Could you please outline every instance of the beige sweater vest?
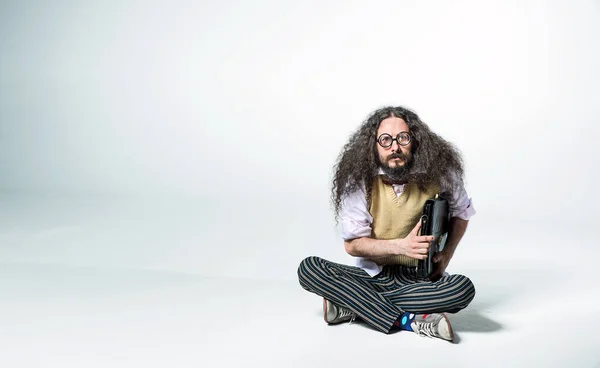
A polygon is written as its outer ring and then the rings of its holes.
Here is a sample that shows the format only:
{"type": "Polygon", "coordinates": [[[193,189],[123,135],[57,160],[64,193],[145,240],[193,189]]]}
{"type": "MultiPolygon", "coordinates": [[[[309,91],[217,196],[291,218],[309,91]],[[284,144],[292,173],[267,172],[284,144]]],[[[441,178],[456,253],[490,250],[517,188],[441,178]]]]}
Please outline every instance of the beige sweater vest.
{"type": "MultiPolygon", "coordinates": [[[[434,198],[439,191],[439,187],[430,187],[425,191],[421,191],[415,184],[406,184],[403,191],[400,196],[397,196],[392,186],[384,183],[381,179],[381,175],[375,179],[369,200],[369,211],[373,219],[371,237],[377,239],[389,239],[402,238],[406,237],[419,221],[422,214],[424,205],[427,200],[434,198]]],[[[407,266],[416,266],[419,260],[405,256],[390,256],[374,258],[372,260],[381,265],[386,264],[399,264],[407,266]]]]}

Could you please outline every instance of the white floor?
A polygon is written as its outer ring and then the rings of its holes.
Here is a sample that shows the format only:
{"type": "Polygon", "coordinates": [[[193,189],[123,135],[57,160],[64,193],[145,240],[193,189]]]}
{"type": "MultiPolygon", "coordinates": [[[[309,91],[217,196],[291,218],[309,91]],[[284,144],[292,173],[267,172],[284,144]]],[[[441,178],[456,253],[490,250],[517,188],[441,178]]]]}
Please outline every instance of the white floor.
{"type": "MultiPolygon", "coordinates": [[[[468,275],[476,284],[477,296],[468,308],[450,318],[457,336],[457,344],[424,338],[406,332],[384,335],[361,323],[327,326],[322,319],[321,298],[303,290],[295,280],[292,262],[304,249],[287,257],[281,253],[280,263],[289,269],[286,278],[242,278],[234,271],[229,279],[213,271],[215,277],[182,266],[177,270],[142,269],[142,261],[128,268],[122,258],[135,251],[126,247],[134,243],[148,266],[162,257],[168,265],[191,265],[189,248],[175,247],[179,255],[168,257],[158,251],[170,245],[164,236],[173,225],[159,216],[140,216],[144,209],[135,216],[125,208],[109,214],[96,205],[87,212],[73,204],[68,212],[64,206],[46,203],[43,207],[3,201],[0,276],[0,367],[218,367],[222,366],[265,367],[381,367],[385,366],[462,367],[600,367],[600,289],[595,269],[600,252],[557,256],[562,240],[545,244],[552,252],[540,253],[533,263],[528,257],[507,264],[509,256],[467,257],[466,250],[451,270],[468,275]],[[104,253],[97,248],[104,240],[111,251],[104,253]],[[83,262],[86,253],[103,262],[83,262]],[[139,246],[149,239],[155,240],[145,248],[139,246]],[[115,244],[122,246],[122,253],[114,252],[115,244]],[[134,234],[147,236],[136,243],[134,234]],[[120,259],[110,263],[110,255],[120,259]]],[[[182,244],[184,236],[198,248],[202,238],[193,226],[199,217],[187,213],[176,216],[178,227],[174,237],[182,244]]],[[[233,254],[229,263],[225,249],[220,257],[211,260],[225,268],[241,265],[233,254]]],[[[234,231],[218,246],[227,248],[240,235],[234,231]]],[[[476,230],[463,247],[479,239],[476,230]]],[[[238,247],[236,252],[250,259],[251,254],[238,247]]],[[[269,262],[277,263],[279,258],[273,257],[269,262]]]]}

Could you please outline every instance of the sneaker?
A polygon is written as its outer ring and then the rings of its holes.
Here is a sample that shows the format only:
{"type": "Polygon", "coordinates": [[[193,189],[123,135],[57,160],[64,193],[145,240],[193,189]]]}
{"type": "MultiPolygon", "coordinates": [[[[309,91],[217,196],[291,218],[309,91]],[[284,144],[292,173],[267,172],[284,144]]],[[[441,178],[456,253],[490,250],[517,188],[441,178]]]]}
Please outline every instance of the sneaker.
{"type": "Polygon", "coordinates": [[[328,324],[332,324],[341,323],[347,321],[352,322],[356,318],[356,314],[346,308],[338,306],[323,297],[323,305],[324,319],[328,324]]]}
{"type": "Polygon", "coordinates": [[[435,313],[433,314],[425,314],[415,315],[415,317],[411,324],[411,328],[419,335],[435,338],[440,338],[452,342],[454,339],[454,335],[449,321],[447,317],[444,313],[435,313]]]}

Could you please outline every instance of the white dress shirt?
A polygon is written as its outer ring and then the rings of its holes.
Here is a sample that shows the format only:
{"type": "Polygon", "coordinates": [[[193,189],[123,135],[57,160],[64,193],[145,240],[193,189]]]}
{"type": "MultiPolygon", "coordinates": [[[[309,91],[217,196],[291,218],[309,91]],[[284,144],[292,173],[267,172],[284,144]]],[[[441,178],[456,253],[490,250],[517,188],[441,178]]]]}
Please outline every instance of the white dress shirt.
{"type": "MultiPolygon", "coordinates": [[[[363,237],[369,237],[371,234],[371,226],[373,219],[368,210],[367,205],[364,184],[361,188],[347,195],[342,198],[339,216],[342,236],[343,240],[348,240],[363,237]]],[[[463,186],[453,192],[453,197],[448,199],[450,216],[468,220],[476,213],[471,200],[463,186]]],[[[374,276],[380,273],[383,267],[370,260],[360,257],[354,257],[356,265],[366,271],[369,275],[374,276]]],[[[404,189],[405,185],[392,185],[397,196],[401,195],[404,189]]],[[[380,168],[379,175],[384,173],[380,168]]]]}

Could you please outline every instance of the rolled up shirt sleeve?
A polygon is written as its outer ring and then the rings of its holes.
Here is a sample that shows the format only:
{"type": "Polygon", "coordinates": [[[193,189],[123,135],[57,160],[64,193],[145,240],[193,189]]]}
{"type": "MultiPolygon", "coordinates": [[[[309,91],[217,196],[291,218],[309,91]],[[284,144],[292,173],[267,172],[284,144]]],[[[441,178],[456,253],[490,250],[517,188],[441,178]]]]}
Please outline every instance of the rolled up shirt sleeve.
{"type": "Polygon", "coordinates": [[[370,236],[372,230],[371,225],[373,220],[368,210],[366,200],[364,187],[348,194],[342,198],[339,216],[341,228],[341,235],[344,240],[349,240],[357,238],[370,236]]]}
{"type": "Polygon", "coordinates": [[[464,187],[461,186],[454,191],[452,196],[449,200],[449,207],[450,217],[456,217],[460,218],[464,220],[469,220],[476,212],[472,201],[464,187]]]}

